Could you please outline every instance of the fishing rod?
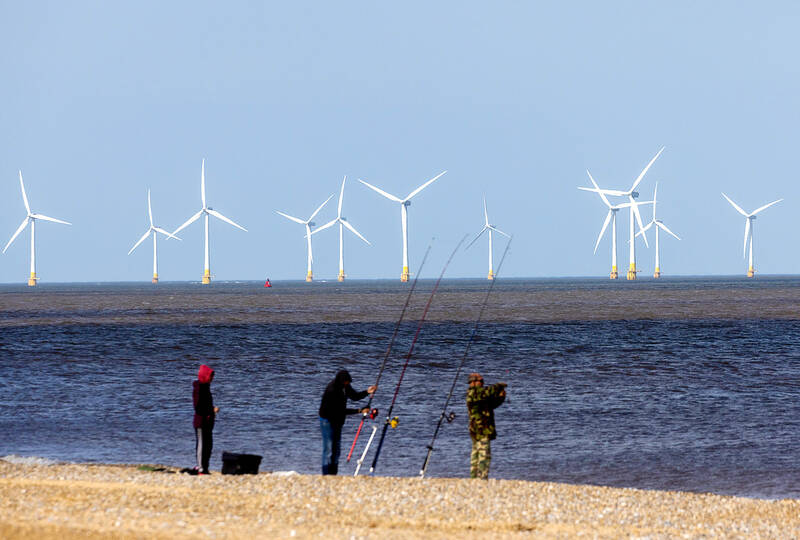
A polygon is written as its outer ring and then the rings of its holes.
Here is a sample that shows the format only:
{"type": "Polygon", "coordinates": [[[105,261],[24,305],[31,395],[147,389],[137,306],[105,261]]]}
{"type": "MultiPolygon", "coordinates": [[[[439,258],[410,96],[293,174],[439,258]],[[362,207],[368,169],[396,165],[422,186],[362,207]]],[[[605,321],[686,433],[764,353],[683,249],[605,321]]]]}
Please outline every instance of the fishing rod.
{"type": "MultiPolygon", "coordinates": [[[[396,324],[380,367],[374,386],[378,386],[397,335],[409,304],[420,274],[431,249],[434,239],[432,239],[424,255],[421,263],[413,281],[409,291],[399,319],[396,324]]],[[[367,412],[363,413],[352,444],[346,460],[349,463],[361,431],[367,417],[374,419],[377,414],[377,409],[372,409],[371,404],[374,398],[374,393],[369,396],[367,404],[366,403],[367,412]]]]}
{"type": "Polygon", "coordinates": [[[370,468],[370,473],[374,472],[384,441],[388,426],[396,427],[398,419],[390,417],[396,401],[403,378],[413,352],[415,344],[417,340],[434,296],[447,269],[454,256],[467,237],[465,234],[455,248],[448,259],[430,295],[419,322],[408,352],[396,387],[395,392],[387,413],[386,419],[374,458],[370,468]]]}
{"type": "Polygon", "coordinates": [[[428,450],[420,472],[420,477],[424,478],[434,448],[434,444],[444,420],[451,422],[455,418],[455,414],[451,412],[448,416],[446,412],[454,391],[456,385],[481,321],[491,293],[497,278],[509,249],[513,236],[508,241],[496,273],[488,289],[471,334],[469,338],[463,355],[441,413],[430,443],[427,447],[428,450]]]}

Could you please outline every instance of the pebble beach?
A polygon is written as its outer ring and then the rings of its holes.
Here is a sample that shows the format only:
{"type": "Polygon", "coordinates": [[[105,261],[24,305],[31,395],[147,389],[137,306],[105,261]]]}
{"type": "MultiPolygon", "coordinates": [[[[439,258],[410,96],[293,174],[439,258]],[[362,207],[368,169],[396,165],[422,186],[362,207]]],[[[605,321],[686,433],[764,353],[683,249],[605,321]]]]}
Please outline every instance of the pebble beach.
{"type": "Polygon", "coordinates": [[[762,500],[715,495],[524,481],[377,477],[328,477],[282,472],[237,476],[222,475],[215,471],[209,476],[189,476],[169,467],[124,465],[39,464],[34,461],[0,460],[0,539],[143,538],[577,538],[800,538],[800,499],[762,500]]]}

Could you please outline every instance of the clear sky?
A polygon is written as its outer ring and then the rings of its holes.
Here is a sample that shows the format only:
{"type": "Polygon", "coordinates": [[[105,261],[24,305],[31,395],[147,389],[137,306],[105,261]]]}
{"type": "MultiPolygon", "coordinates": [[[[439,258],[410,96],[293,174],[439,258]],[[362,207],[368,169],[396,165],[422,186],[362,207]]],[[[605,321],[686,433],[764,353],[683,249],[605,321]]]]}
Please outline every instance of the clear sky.
{"type": "MultiPolygon", "coordinates": [[[[800,4],[793,2],[300,2],[2,2],[0,8],[0,240],[4,246],[25,215],[16,172],[21,168],[33,210],[74,224],[37,223],[37,265],[41,282],[150,280],[152,245],[125,254],[147,228],[146,190],[151,187],[156,224],[172,231],[200,208],[200,164],[205,157],[208,204],[250,230],[246,233],[218,221],[212,223],[212,271],[217,279],[303,279],[306,265],[303,228],[275,214],[275,209],[305,218],[348,177],[343,215],[374,244],[370,248],[349,233],[345,236],[345,271],[352,278],[398,278],[401,270],[400,209],[356,181],[359,177],[401,197],[446,168],[449,172],[415,198],[409,210],[411,270],[415,270],[431,236],[439,237],[425,275],[433,278],[462,234],[476,234],[483,224],[482,196],[487,198],[491,222],[516,237],[504,273],[514,277],[605,276],[611,266],[609,237],[592,253],[606,211],[598,196],[575,189],[588,184],[587,167],[601,186],[626,190],[661,145],[667,147],[639,188],[646,197],[659,180],[659,217],[684,240],[662,239],[662,271],[666,274],[743,274],[742,241],[745,220],[719,195],[722,190],[748,211],[783,196],[785,201],[765,211],[756,222],[756,270],[764,274],[800,274],[795,217],[800,206],[796,155],[800,132],[800,4]]],[[[199,221],[180,233],[184,242],[159,241],[161,280],[200,280],[203,268],[202,225],[199,221]]],[[[0,258],[0,282],[26,282],[30,239],[27,231],[0,258]]],[[[315,235],[315,278],[335,278],[338,268],[338,235],[333,228],[315,235]]],[[[485,277],[487,243],[482,239],[455,261],[448,276],[485,277]]],[[[620,270],[627,268],[627,216],[620,215],[620,270]]],[[[654,251],[639,245],[639,269],[652,274],[654,251]]],[[[335,199],[316,220],[319,225],[335,217],[335,199]]]]}

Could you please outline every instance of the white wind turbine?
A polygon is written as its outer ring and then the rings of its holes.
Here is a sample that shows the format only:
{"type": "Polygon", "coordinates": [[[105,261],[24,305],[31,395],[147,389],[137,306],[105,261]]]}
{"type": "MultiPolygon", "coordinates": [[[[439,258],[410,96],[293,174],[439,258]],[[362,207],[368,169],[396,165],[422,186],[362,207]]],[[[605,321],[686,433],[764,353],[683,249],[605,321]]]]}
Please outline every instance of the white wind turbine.
{"type": "Polygon", "coordinates": [[[30,257],[30,276],[28,282],[28,286],[36,286],[38,279],[36,275],[35,256],[35,224],[37,220],[49,221],[64,224],[71,225],[71,223],[54,218],[32,212],[26,195],[21,170],[19,172],[19,178],[23,200],[27,213],[26,217],[8,242],[3,250],[4,253],[26,226],[30,223],[31,236],[30,257]]]}
{"type": "Polygon", "coordinates": [[[158,283],[157,245],[157,233],[161,233],[171,238],[180,239],[163,229],[155,226],[153,222],[153,216],[152,212],[150,191],[148,188],[148,212],[150,224],[148,229],[130,250],[127,255],[130,255],[151,233],[153,240],[153,272],[152,283],[158,283]]]}
{"type": "Polygon", "coordinates": [[[311,232],[311,235],[315,234],[338,223],[339,225],[339,266],[338,281],[344,281],[345,277],[343,261],[343,227],[347,228],[365,242],[369,245],[371,245],[369,241],[360,234],[342,215],[342,209],[343,195],[346,179],[345,175],[341,186],[338,204],[337,217],[331,221],[311,232]]]}
{"type": "Polygon", "coordinates": [[[483,228],[467,246],[468,249],[484,232],[488,231],[489,248],[488,257],[489,267],[487,279],[492,281],[495,277],[495,273],[493,271],[493,231],[510,238],[510,236],[489,223],[488,214],[485,198],[483,199],[484,205],[485,224],[483,228]]]}
{"type": "Polygon", "coordinates": [[[624,203],[617,205],[612,205],[607,198],[604,193],[599,187],[587,169],[587,173],[596,191],[600,196],[602,200],[609,210],[595,245],[594,250],[595,254],[600,242],[608,226],[610,221],[612,225],[612,267],[610,275],[610,279],[618,279],[617,250],[617,238],[616,215],[619,210],[623,208],[630,207],[631,203],[624,203]]]}
{"type": "MultiPolygon", "coordinates": [[[[644,228],[638,206],[645,203],[639,203],[635,200],[639,195],[636,189],[646,173],[663,151],[663,146],[642,171],[636,179],[628,191],[580,187],[579,189],[601,193],[608,195],[628,197],[630,210],[629,257],[630,255],[629,268],[627,274],[627,280],[636,280],[635,237],[634,216],[641,230],[644,228]]],[[[642,235],[646,245],[649,247],[646,234],[642,235]]]]}
{"type": "Polygon", "coordinates": [[[403,269],[401,275],[401,282],[407,282],[409,278],[408,245],[408,212],[407,208],[411,205],[411,199],[429,185],[446,173],[448,171],[444,171],[434,177],[413,191],[403,199],[388,193],[362,180],[359,181],[376,192],[393,201],[401,204],[401,224],[403,240],[403,269]]]}
{"type": "Polygon", "coordinates": [[[677,239],[682,240],[674,233],[660,220],[656,219],[657,191],[657,181],[654,189],[653,210],[653,219],[636,235],[644,234],[649,229],[655,225],[655,232],[655,265],[654,278],[661,278],[660,265],[659,229],[663,230],[677,239]]]}
{"type": "Polygon", "coordinates": [[[213,216],[234,226],[246,232],[248,230],[239,225],[212,208],[207,206],[206,202],[204,164],[203,158],[201,168],[201,194],[202,208],[171,234],[174,235],[198,219],[202,216],[204,217],[205,235],[204,274],[202,280],[202,284],[209,284],[211,280],[210,264],[209,227],[209,216],[213,216]]]}
{"type": "Polygon", "coordinates": [[[728,196],[722,193],[723,197],[741,214],[746,218],[744,237],[743,256],[746,254],[747,250],[748,238],[750,243],[749,252],[749,264],[747,277],[754,277],[755,272],[754,268],[753,239],[753,222],[756,218],[756,214],[757,214],[767,208],[782,201],[784,199],[778,199],[759,208],[750,213],[746,212],[729,198],[728,196]]]}
{"type": "Polygon", "coordinates": [[[307,220],[303,220],[289,215],[279,211],[276,211],[278,214],[288,219],[305,226],[307,242],[307,271],[306,282],[313,282],[312,269],[313,256],[312,251],[311,229],[315,224],[312,220],[317,214],[335,195],[335,192],[315,210],[307,220]]]}

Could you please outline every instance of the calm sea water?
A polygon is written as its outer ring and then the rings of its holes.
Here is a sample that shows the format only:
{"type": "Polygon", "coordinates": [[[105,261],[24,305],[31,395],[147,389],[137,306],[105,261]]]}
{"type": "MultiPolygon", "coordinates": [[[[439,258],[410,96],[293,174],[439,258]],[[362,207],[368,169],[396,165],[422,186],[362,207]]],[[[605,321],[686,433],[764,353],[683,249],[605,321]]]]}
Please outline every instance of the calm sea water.
{"type": "MultiPolygon", "coordinates": [[[[509,400],[495,412],[499,437],[493,444],[492,477],[734,494],[769,498],[800,497],[800,280],[795,278],[699,279],[616,281],[582,279],[498,281],[450,408],[457,418],[442,428],[429,470],[429,476],[468,477],[470,445],[464,399],[467,372],[480,370],[488,382],[507,381],[509,400]]],[[[191,385],[202,362],[217,369],[212,393],[221,410],[216,427],[212,468],[219,469],[222,450],[262,454],[262,469],[318,473],[321,449],[317,410],[323,388],[339,368],[351,370],[357,390],[373,383],[409,286],[392,280],[343,283],[274,282],[271,290],[258,283],[174,284],[45,285],[34,289],[0,285],[0,453],[69,461],[193,465],[191,385]]],[[[401,422],[389,432],[375,474],[416,476],[486,290],[486,281],[446,280],[433,302],[393,410],[401,422]]],[[[432,281],[421,280],[373,405],[386,412],[432,281]]],[[[347,451],[358,422],[351,416],[344,428],[343,452],[347,451]]],[[[355,465],[342,463],[341,474],[352,473],[355,465]]]]}

